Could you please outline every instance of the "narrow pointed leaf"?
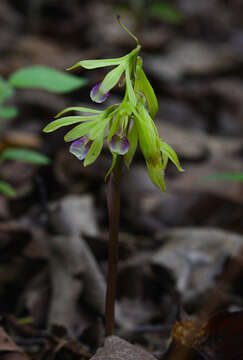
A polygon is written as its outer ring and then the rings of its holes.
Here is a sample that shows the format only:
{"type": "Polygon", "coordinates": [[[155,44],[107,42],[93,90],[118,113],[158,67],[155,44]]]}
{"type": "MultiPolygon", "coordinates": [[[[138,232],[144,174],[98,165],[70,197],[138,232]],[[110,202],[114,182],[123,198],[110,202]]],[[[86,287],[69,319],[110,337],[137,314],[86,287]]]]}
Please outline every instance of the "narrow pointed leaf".
{"type": "Polygon", "coordinates": [[[117,160],[118,155],[114,153],[112,153],[112,162],[111,166],[107,172],[105,176],[105,181],[106,183],[107,179],[114,168],[117,160]]]}
{"type": "Polygon", "coordinates": [[[159,138],[159,134],[156,126],[153,120],[147,110],[145,106],[146,105],[143,105],[139,107],[139,110],[141,115],[149,126],[152,128],[153,128],[153,130],[157,137],[159,138]]]}
{"type": "Polygon", "coordinates": [[[16,117],[18,113],[18,110],[14,107],[4,106],[6,107],[0,107],[0,118],[5,119],[10,119],[16,117]]]}
{"type": "Polygon", "coordinates": [[[14,198],[16,196],[16,192],[12,186],[11,185],[4,181],[0,181],[0,192],[5,195],[11,197],[9,198],[14,198]]]}
{"type": "Polygon", "coordinates": [[[173,148],[168,144],[165,142],[161,140],[160,141],[160,149],[163,155],[164,152],[168,158],[172,161],[179,171],[183,172],[184,170],[181,166],[177,155],[173,148]]]}
{"type": "MultiPolygon", "coordinates": [[[[139,114],[136,110],[134,111],[135,117],[135,121],[137,129],[139,139],[139,143],[144,156],[146,160],[151,159],[152,158],[154,162],[156,158],[158,163],[160,158],[161,160],[160,150],[158,142],[158,137],[156,133],[153,125],[150,121],[150,117],[147,117],[149,118],[143,116],[143,110],[140,105],[139,109],[140,113],[139,114]]],[[[162,163],[160,159],[161,165],[162,168],[162,163]]]]}
{"type": "Polygon", "coordinates": [[[1,104],[9,98],[14,95],[14,89],[10,86],[9,82],[8,82],[1,77],[0,78],[0,104],[1,104]]]}
{"type": "Polygon", "coordinates": [[[72,70],[79,67],[82,67],[86,69],[92,69],[104,67],[111,66],[119,65],[121,63],[122,59],[123,58],[117,58],[115,59],[107,59],[89,60],[83,60],[68,68],[67,70],[72,70]]]}
{"type": "Polygon", "coordinates": [[[204,180],[208,181],[209,180],[226,180],[230,181],[243,182],[243,173],[241,172],[237,173],[218,173],[212,174],[208,176],[203,179],[204,180]]]}
{"type": "Polygon", "coordinates": [[[168,159],[169,159],[167,155],[166,156],[165,152],[162,152],[162,156],[163,166],[164,171],[166,168],[168,163],[168,159]]]}
{"type": "Polygon", "coordinates": [[[153,183],[164,192],[165,190],[166,192],[166,187],[164,179],[164,175],[162,170],[158,168],[151,166],[149,162],[146,162],[149,176],[153,183]]]}
{"type": "Polygon", "coordinates": [[[97,122],[95,126],[93,127],[92,128],[89,133],[89,137],[91,140],[95,140],[98,136],[104,136],[104,133],[106,128],[108,124],[111,119],[112,118],[108,117],[106,118],[101,120],[97,122]]]}
{"type": "Polygon", "coordinates": [[[47,133],[52,132],[60,128],[61,127],[66,126],[77,123],[87,121],[93,120],[97,118],[97,116],[67,116],[69,117],[65,117],[55,120],[47,125],[48,126],[44,127],[43,131],[47,133]]]}
{"type": "Polygon", "coordinates": [[[130,101],[133,106],[136,106],[137,99],[134,91],[130,77],[130,72],[129,68],[126,68],[125,76],[126,80],[126,83],[128,95],[130,101]]]}
{"type": "Polygon", "coordinates": [[[127,65],[127,63],[126,62],[122,62],[121,64],[107,74],[102,82],[100,87],[99,90],[102,94],[105,94],[109,92],[119,81],[123,72],[124,72],[127,65]]]}
{"type": "Polygon", "coordinates": [[[65,135],[64,140],[67,142],[73,141],[84,136],[85,135],[87,135],[92,128],[97,124],[97,121],[94,121],[90,122],[85,122],[75,127],[71,130],[65,135]]]}
{"type": "Polygon", "coordinates": [[[159,138],[155,129],[152,121],[149,115],[144,117],[145,114],[143,108],[143,104],[139,108],[139,113],[135,112],[135,122],[138,130],[139,144],[146,161],[149,176],[153,183],[157,186],[163,191],[165,191],[165,186],[163,174],[163,169],[164,169],[161,157],[160,148],[159,138]]]}
{"type": "Polygon", "coordinates": [[[0,159],[1,161],[8,160],[13,160],[42,165],[46,165],[50,163],[50,159],[44,155],[38,152],[32,150],[21,148],[10,148],[12,149],[7,149],[1,154],[0,159]]]}
{"type": "Polygon", "coordinates": [[[156,96],[152,87],[143,70],[141,65],[139,63],[136,67],[135,89],[135,91],[139,91],[143,93],[145,95],[148,105],[150,114],[152,118],[153,119],[157,113],[158,109],[158,102],[156,96]]]}
{"type": "Polygon", "coordinates": [[[135,122],[134,122],[131,129],[128,134],[128,140],[130,145],[129,148],[128,152],[126,153],[124,157],[125,165],[129,168],[136,150],[138,142],[138,136],[135,122]]]}
{"type": "Polygon", "coordinates": [[[71,70],[75,69],[79,67],[82,67],[86,69],[93,69],[110,66],[115,66],[121,64],[121,62],[125,61],[129,59],[134,56],[140,51],[141,47],[139,44],[135,49],[134,49],[128,54],[124,56],[117,58],[105,59],[85,60],[78,62],[71,67],[70,67],[66,70],[71,70]]]}
{"type": "Polygon", "coordinates": [[[149,9],[149,13],[154,16],[161,19],[173,24],[181,24],[183,20],[183,17],[179,10],[173,5],[168,2],[155,2],[150,5],[149,9]]]}
{"type": "Polygon", "coordinates": [[[112,137],[116,132],[118,129],[120,118],[119,113],[117,113],[110,126],[109,133],[108,132],[107,142],[110,143],[112,137]]]}
{"type": "Polygon", "coordinates": [[[31,66],[19,70],[12,74],[8,82],[14,87],[19,88],[37,88],[42,89],[56,93],[64,93],[72,91],[79,88],[87,83],[86,80],[73,75],[61,72],[60,71],[43,66],[31,66]]]}
{"type": "Polygon", "coordinates": [[[86,157],[83,164],[85,166],[87,166],[93,163],[97,158],[99,156],[103,146],[103,135],[94,140],[86,157]]]}
{"type": "Polygon", "coordinates": [[[59,117],[65,113],[66,113],[70,111],[77,111],[87,113],[91,113],[100,114],[101,112],[100,110],[92,109],[84,107],[69,107],[65,109],[58,113],[55,117],[56,118],[58,118],[59,117]]]}

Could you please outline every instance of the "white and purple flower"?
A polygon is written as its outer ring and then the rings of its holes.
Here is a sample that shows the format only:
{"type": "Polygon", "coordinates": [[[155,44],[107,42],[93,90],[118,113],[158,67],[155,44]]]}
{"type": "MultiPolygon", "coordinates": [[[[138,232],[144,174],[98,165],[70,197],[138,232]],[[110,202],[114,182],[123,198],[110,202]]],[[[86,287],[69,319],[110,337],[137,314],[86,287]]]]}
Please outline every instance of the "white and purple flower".
{"type": "Polygon", "coordinates": [[[101,84],[102,83],[97,83],[92,89],[90,93],[91,100],[97,103],[101,103],[105,101],[108,97],[109,96],[109,92],[104,93],[100,90],[101,84]]]}
{"type": "Polygon", "coordinates": [[[90,147],[91,147],[92,141],[90,141],[87,135],[78,139],[73,142],[72,143],[69,149],[70,153],[71,153],[75,156],[80,160],[84,160],[89,151],[90,147]]]}
{"type": "Polygon", "coordinates": [[[109,147],[111,151],[119,155],[124,155],[128,152],[129,148],[129,142],[126,136],[124,135],[113,135],[110,142],[109,147]]]}

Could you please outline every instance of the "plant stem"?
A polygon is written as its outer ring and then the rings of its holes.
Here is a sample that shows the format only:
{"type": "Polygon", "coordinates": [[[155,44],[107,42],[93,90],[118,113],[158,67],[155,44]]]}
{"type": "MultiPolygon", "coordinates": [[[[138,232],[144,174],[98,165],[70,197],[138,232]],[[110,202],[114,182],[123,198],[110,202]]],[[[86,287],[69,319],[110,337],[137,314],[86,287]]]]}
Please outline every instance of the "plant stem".
{"type": "Polygon", "coordinates": [[[120,187],[123,159],[120,155],[117,160],[116,164],[112,172],[109,177],[108,186],[107,197],[107,201],[109,220],[109,244],[108,267],[107,287],[106,296],[105,322],[106,332],[106,336],[112,335],[114,333],[115,323],[115,301],[116,293],[117,275],[118,253],[118,239],[119,233],[120,211],[120,187]]]}

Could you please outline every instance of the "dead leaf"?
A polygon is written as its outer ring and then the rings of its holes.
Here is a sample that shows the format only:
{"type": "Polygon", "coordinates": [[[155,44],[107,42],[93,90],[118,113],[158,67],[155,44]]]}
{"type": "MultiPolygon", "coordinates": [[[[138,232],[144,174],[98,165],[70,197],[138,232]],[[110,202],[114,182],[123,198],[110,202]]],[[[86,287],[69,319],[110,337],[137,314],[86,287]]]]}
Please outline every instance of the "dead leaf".
{"type": "Polygon", "coordinates": [[[22,349],[18,346],[16,344],[11,338],[4,330],[1,326],[0,328],[0,351],[1,359],[8,360],[22,360],[27,358],[22,349]]]}

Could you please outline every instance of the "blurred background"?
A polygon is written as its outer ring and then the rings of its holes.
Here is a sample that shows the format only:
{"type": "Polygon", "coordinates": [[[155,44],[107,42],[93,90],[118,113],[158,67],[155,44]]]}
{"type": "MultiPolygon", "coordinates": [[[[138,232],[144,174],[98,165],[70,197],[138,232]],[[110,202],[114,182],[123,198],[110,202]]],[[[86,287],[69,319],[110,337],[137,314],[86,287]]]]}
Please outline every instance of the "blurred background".
{"type": "MultiPolygon", "coordinates": [[[[161,137],[176,150],[185,172],[180,174],[171,163],[166,173],[167,192],[163,194],[153,186],[147,176],[143,157],[137,152],[130,171],[124,171],[122,190],[120,264],[118,297],[120,306],[118,328],[124,329],[127,320],[132,327],[172,323],[175,318],[178,306],[182,305],[189,313],[195,313],[204,306],[218,279],[223,278],[226,265],[239,254],[243,240],[243,142],[243,25],[242,20],[243,2],[239,0],[180,0],[168,1],[146,0],[68,0],[0,0],[0,77],[6,82],[17,70],[38,64],[62,71],[81,60],[118,57],[126,54],[135,47],[134,41],[119,27],[115,17],[119,14],[123,23],[137,36],[141,45],[145,71],[158,97],[159,111],[155,120],[161,137]]],[[[70,275],[70,261],[65,258],[67,251],[71,258],[76,247],[68,237],[82,233],[82,241],[89,245],[91,255],[95,257],[100,275],[106,273],[107,221],[104,176],[111,163],[110,153],[105,149],[95,164],[86,168],[70,154],[63,140],[64,129],[52,134],[43,134],[42,129],[59,111],[71,105],[92,106],[89,96],[90,89],[106,75],[106,70],[77,70],[72,74],[87,81],[65,95],[36,88],[18,88],[6,100],[6,105],[18,110],[14,116],[1,116],[0,150],[26,148],[47,156],[50,160],[48,165],[19,161],[10,157],[0,163],[0,179],[11,186],[15,193],[4,190],[0,197],[0,311],[21,318],[31,318],[36,327],[44,328],[55,322],[62,324],[85,343],[91,353],[100,341],[100,329],[103,325],[102,305],[90,300],[102,296],[103,292],[94,295],[88,289],[85,302],[81,289],[77,290],[77,279],[70,275]],[[58,305],[59,288],[71,295],[58,305]],[[65,245],[61,244],[60,236],[64,238],[65,245]]],[[[227,291],[213,307],[238,308],[242,307],[241,264],[228,285],[227,291]]],[[[136,334],[131,337],[156,352],[162,353],[165,347],[160,334],[136,334]]],[[[114,88],[107,102],[111,104],[122,100],[122,88],[114,88]]]]}

